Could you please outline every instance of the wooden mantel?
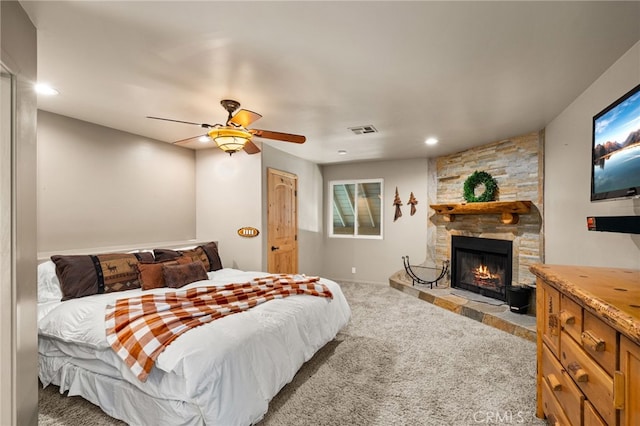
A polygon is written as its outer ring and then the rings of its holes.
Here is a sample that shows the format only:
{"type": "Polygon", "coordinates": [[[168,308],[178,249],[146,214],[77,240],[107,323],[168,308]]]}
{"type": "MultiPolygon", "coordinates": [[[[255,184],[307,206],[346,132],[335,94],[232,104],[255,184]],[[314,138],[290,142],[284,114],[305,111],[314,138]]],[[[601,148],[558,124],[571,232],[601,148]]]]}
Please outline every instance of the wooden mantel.
{"type": "Polygon", "coordinates": [[[519,220],[519,214],[525,214],[530,213],[532,205],[532,201],[494,201],[492,202],[480,202],[468,203],[446,204],[433,204],[429,206],[438,214],[443,215],[445,221],[452,222],[455,220],[455,215],[470,214],[501,214],[501,221],[505,224],[517,224],[519,220]]]}

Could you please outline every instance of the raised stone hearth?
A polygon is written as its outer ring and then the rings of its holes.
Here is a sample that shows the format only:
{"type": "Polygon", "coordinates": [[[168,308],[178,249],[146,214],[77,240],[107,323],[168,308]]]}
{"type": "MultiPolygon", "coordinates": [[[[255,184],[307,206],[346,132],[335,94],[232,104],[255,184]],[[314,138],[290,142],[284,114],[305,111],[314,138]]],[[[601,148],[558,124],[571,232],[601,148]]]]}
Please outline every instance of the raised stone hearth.
{"type": "Polygon", "coordinates": [[[536,341],[536,320],[535,316],[513,313],[507,304],[498,300],[482,296],[460,289],[453,289],[447,286],[442,287],[417,284],[413,285],[411,278],[403,271],[399,271],[389,278],[389,285],[398,290],[445,309],[531,341],[536,341]]]}

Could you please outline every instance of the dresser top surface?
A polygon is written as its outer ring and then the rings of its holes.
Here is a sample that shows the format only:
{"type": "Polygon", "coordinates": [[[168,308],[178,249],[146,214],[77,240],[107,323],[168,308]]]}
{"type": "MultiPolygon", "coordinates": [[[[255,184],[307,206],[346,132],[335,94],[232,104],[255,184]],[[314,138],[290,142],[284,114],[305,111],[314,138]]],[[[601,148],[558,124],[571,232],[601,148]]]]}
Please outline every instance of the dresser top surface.
{"type": "Polygon", "coordinates": [[[599,267],[537,264],[530,267],[531,272],[549,284],[567,295],[588,309],[594,312],[619,331],[640,345],[640,270],[599,267]]]}

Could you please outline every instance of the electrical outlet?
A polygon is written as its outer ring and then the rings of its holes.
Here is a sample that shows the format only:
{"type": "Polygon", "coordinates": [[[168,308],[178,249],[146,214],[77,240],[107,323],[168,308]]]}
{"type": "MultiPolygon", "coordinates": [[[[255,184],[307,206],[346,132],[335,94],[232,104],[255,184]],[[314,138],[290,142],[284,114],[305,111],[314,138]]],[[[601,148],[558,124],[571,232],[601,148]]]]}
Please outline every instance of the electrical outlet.
{"type": "Polygon", "coordinates": [[[352,267],[351,269],[351,273],[354,274],[356,273],[356,267],[352,267]]]}

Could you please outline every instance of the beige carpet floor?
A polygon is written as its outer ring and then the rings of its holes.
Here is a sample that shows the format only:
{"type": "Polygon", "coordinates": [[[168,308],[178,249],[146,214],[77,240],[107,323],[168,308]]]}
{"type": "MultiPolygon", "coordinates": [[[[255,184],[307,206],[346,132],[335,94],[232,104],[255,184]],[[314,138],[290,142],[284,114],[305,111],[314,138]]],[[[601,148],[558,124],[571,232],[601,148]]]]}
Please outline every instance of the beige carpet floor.
{"type": "MultiPolygon", "coordinates": [[[[542,425],[547,423],[535,417],[535,344],[417,299],[382,284],[342,283],[343,290],[351,306],[353,314],[350,324],[303,366],[293,380],[270,403],[269,411],[259,426],[329,425],[448,425],[509,424],[542,425]]],[[[105,415],[95,406],[79,398],[60,395],[56,386],[50,386],[39,392],[39,424],[48,426],[75,425],[114,425],[122,423],[105,415]]]]}

